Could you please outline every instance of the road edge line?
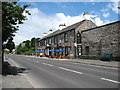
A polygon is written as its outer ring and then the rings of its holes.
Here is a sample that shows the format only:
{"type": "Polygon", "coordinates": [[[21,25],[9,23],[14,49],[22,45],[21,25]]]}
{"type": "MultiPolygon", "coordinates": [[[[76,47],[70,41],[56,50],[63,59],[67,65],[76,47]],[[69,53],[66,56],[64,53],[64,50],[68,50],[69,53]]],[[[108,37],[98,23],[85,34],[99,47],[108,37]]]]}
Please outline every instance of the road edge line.
{"type": "MultiPolygon", "coordinates": [[[[25,77],[29,83],[33,88],[36,88],[34,84],[33,86],[33,82],[32,84],[29,77],[28,79],[28,76],[25,74],[18,73],[20,74],[18,75],[21,75],[25,77]]],[[[17,67],[20,68],[20,66],[14,62],[10,57],[9,60],[12,64],[12,65],[17,67]]]]}
{"type": "Polygon", "coordinates": [[[120,84],[120,82],[118,81],[113,80],[105,78],[100,78],[103,80],[115,83],[120,84]]]}

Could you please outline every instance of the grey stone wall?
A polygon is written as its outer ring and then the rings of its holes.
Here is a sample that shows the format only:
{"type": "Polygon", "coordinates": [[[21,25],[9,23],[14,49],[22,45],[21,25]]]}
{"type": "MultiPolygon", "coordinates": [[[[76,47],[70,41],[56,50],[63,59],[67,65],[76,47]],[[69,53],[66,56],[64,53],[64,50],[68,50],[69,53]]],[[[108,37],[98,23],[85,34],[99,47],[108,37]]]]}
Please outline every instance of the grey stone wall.
{"type": "Polygon", "coordinates": [[[90,20],[85,20],[83,23],[76,28],[76,33],[79,32],[81,33],[81,31],[85,30],[96,27],[96,25],[90,20]]]}
{"type": "Polygon", "coordinates": [[[113,56],[114,57],[118,58],[119,56],[119,51],[120,51],[119,47],[120,43],[118,43],[119,39],[119,35],[118,35],[120,31],[118,30],[120,30],[119,27],[120,22],[117,22],[113,23],[106,25],[91,29],[87,30],[82,32],[82,54],[85,55],[86,55],[86,51],[85,47],[88,46],[89,48],[89,55],[93,55],[100,56],[102,54],[107,53],[111,53],[113,56]]]}
{"type": "MultiPolygon", "coordinates": [[[[64,57],[65,55],[65,48],[67,46],[71,46],[71,48],[68,48],[68,55],[69,53],[68,58],[73,58],[75,53],[73,52],[75,51],[74,48],[74,32],[75,34],[74,30],[75,29],[71,30],[70,30],[63,33],[61,33],[54,36],[46,38],[46,40],[50,38],[52,38],[52,42],[50,46],[49,44],[49,47],[53,48],[61,46],[65,47],[63,49],[64,51],[63,52],[64,57]],[[68,40],[66,43],[64,40],[64,34],[67,33],[68,35],[68,40]],[[57,38],[58,39],[56,44],[54,44],[54,37],[56,36],[57,38]]],[[[40,49],[44,49],[48,46],[43,45],[41,46],[40,44],[40,47],[38,43],[42,41],[41,39],[40,41],[36,42],[36,49],[40,48],[38,49],[42,48],[40,49]]],[[[52,52],[53,57],[54,56],[54,52],[52,52]]]]}
{"type": "Polygon", "coordinates": [[[68,58],[74,57],[74,30],[70,30],[66,32],[64,32],[68,34],[68,41],[66,42],[64,42],[64,33],[59,34],[58,37],[58,42],[59,42],[60,39],[61,41],[62,42],[57,44],[59,45],[57,46],[63,46],[64,48],[63,47],[64,52],[63,50],[63,55],[65,55],[65,46],[71,46],[71,48],[68,48],[68,54],[69,54],[68,58]]]}
{"type": "MultiPolygon", "coordinates": [[[[77,44],[77,33],[79,32],[80,33],[85,30],[92,28],[97,27],[91,20],[85,20],[84,22],[75,29],[75,41],[77,44]]],[[[76,55],[78,58],[77,46],[76,48],[76,55]]],[[[82,44],[81,42],[80,44],[82,44]]],[[[77,45],[79,45],[78,43],[77,45]]]]}

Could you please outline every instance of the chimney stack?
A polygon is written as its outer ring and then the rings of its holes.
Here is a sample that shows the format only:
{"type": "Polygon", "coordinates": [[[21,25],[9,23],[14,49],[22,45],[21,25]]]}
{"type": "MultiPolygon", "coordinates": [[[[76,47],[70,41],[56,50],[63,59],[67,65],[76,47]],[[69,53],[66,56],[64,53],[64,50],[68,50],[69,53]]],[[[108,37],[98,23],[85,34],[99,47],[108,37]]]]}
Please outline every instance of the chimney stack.
{"type": "Polygon", "coordinates": [[[52,33],[53,31],[51,28],[48,32],[48,34],[52,33]]]}
{"type": "Polygon", "coordinates": [[[90,19],[90,14],[87,12],[86,11],[83,15],[85,20],[90,20],[91,18],[90,19]]]}
{"type": "Polygon", "coordinates": [[[63,30],[61,29],[66,28],[65,22],[64,24],[60,24],[59,26],[59,30],[63,30]]]}
{"type": "Polygon", "coordinates": [[[43,37],[48,35],[47,34],[47,33],[43,33],[43,37]]]}

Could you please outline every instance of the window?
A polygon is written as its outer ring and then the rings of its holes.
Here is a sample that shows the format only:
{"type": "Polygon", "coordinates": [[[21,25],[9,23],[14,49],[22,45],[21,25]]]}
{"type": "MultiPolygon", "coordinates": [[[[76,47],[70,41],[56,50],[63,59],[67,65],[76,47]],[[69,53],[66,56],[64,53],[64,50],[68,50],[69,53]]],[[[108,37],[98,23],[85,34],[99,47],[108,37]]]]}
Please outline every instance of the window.
{"type": "Polygon", "coordinates": [[[45,45],[44,44],[44,40],[43,39],[41,43],[42,45],[41,46],[45,45]]]}
{"type": "Polygon", "coordinates": [[[49,39],[46,39],[46,45],[49,44],[49,39]]]}
{"type": "Polygon", "coordinates": [[[42,41],[40,41],[40,46],[42,46],[42,41]]]}
{"type": "Polygon", "coordinates": [[[77,33],[77,43],[81,43],[81,34],[79,33],[77,33]]]}
{"type": "Polygon", "coordinates": [[[85,46],[86,54],[87,55],[89,55],[89,46],[85,46]]]}
{"type": "Polygon", "coordinates": [[[37,46],[40,46],[40,42],[38,40],[37,42],[37,46]]]}
{"type": "Polygon", "coordinates": [[[68,40],[68,34],[66,32],[64,35],[64,41],[67,42],[68,40]]]}
{"type": "Polygon", "coordinates": [[[49,44],[53,43],[52,42],[51,37],[49,40],[49,44]]]}
{"type": "Polygon", "coordinates": [[[47,44],[45,39],[44,41],[44,45],[46,45],[47,44]]]}
{"type": "Polygon", "coordinates": [[[62,35],[60,33],[59,37],[58,41],[60,42],[57,43],[61,44],[62,40],[61,39],[62,35]]]}
{"type": "Polygon", "coordinates": [[[56,44],[56,37],[54,37],[54,44],[56,44]]]}
{"type": "Polygon", "coordinates": [[[54,38],[54,44],[58,44],[58,37],[56,35],[54,38]]]}

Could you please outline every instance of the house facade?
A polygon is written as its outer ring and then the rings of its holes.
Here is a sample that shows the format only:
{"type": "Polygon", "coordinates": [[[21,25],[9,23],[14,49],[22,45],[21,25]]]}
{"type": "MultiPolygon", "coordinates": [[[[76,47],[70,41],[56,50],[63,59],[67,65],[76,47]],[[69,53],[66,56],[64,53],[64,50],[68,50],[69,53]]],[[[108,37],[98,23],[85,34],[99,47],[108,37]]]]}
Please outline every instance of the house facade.
{"type": "MultiPolygon", "coordinates": [[[[85,56],[92,56],[92,59],[94,56],[94,58],[98,57],[97,58],[103,54],[108,53],[108,54],[112,54],[114,60],[120,60],[120,26],[119,28],[120,24],[120,21],[118,21],[116,22],[111,23],[101,26],[97,27],[82,31],[81,33],[82,37],[81,35],[82,39],[82,55],[85,56]]],[[[82,56],[81,58],[83,58],[82,56]]]]}
{"type": "Polygon", "coordinates": [[[36,49],[42,50],[41,54],[42,53],[46,56],[54,57],[58,57],[62,56],[62,58],[84,58],[89,56],[90,57],[96,57],[93,59],[98,59],[101,54],[106,53],[112,53],[114,57],[119,58],[119,55],[118,55],[120,51],[118,47],[120,46],[119,40],[119,36],[118,34],[120,29],[118,28],[120,23],[120,22],[116,22],[102,26],[97,27],[92,21],[88,19],[89,14],[87,13],[83,14],[86,15],[87,15],[87,19],[85,18],[84,20],[74,24],[67,27],[65,27],[65,24],[59,26],[64,26],[64,28],[57,30],[46,35],[42,38],[36,42],[36,49]]]}

